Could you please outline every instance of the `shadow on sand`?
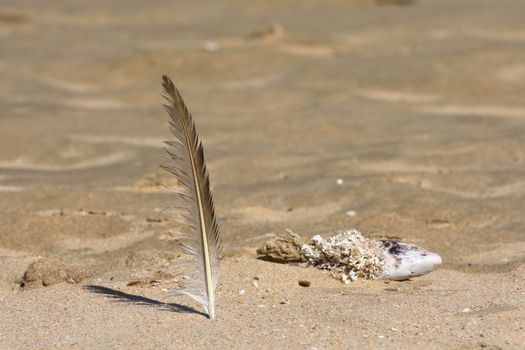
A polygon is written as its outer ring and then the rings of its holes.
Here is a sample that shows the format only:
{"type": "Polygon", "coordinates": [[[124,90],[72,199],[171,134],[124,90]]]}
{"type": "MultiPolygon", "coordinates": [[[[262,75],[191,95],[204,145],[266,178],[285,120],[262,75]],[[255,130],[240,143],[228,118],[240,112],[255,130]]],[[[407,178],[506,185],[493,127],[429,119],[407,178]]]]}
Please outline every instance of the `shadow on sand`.
{"type": "Polygon", "coordinates": [[[117,290],[102,286],[93,285],[89,285],[82,288],[97,294],[101,294],[111,298],[116,301],[121,302],[128,303],[145,306],[150,306],[159,308],[166,311],[170,311],[180,313],[191,313],[198,314],[203,316],[208,317],[208,315],[191,307],[190,307],[175,303],[165,303],[160,301],[137,295],[130,294],[117,290]]]}

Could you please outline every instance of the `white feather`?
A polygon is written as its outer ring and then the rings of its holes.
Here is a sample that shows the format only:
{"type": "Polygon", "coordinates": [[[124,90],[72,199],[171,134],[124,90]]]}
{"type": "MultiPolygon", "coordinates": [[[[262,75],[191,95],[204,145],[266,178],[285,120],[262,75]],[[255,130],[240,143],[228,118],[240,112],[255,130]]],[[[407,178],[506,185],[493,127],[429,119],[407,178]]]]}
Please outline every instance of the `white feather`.
{"type": "Polygon", "coordinates": [[[163,76],[163,88],[168,104],[164,106],[170,117],[170,128],[176,140],[165,142],[169,146],[166,150],[173,160],[169,163],[161,166],[175,176],[182,185],[184,189],[175,191],[183,200],[183,214],[172,218],[185,226],[182,232],[176,232],[177,238],[185,252],[191,256],[192,261],[180,261],[178,275],[190,275],[189,279],[181,279],[181,289],[174,291],[176,295],[187,295],[203,305],[210,318],[215,318],[215,292],[218,280],[220,255],[222,250],[218,227],[215,216],[213,199],[209,187],[209,179],[205,164],[202,145],[199,140],[193,120],[179,92],[167,76],[163,76]]]}

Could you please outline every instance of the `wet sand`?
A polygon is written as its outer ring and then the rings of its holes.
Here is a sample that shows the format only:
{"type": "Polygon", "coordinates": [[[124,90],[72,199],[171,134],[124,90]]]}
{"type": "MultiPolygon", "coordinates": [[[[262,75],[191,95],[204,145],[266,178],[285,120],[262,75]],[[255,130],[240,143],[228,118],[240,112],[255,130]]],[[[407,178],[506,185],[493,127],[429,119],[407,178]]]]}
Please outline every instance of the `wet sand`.
{"type": "Polygon", "coordinates": [[[525,348],[525,38],[524,5],[521,0],[317,1],[254,2],[250,5],[235,0],[211,2],[64,1],[5,0],[0,9],[0,348],[436,348],[525,348]],[[161,142],[170,138],[160,96],[160,75],[169,74],[181,90],[195,118],[204,145],[225,249],[218,298],[218,318],[210,322],[191,299],[168,295],[175,284],[171,264],[182,255],[168,233],[173,227],[164,209],[179,202],[160,186],[178,184],[158,167],[165,160],[161,142]],[[402,239],[441,254],[444,265],[429,275],[404,282],[358,281],[346,286],[321,271],[256,260],[255,249],[272,235],[290,228],[305,238],[355,227],[370,237],[402,239]],[[309,288],[298,286],[303,278],[312,282],[309,288]]]}

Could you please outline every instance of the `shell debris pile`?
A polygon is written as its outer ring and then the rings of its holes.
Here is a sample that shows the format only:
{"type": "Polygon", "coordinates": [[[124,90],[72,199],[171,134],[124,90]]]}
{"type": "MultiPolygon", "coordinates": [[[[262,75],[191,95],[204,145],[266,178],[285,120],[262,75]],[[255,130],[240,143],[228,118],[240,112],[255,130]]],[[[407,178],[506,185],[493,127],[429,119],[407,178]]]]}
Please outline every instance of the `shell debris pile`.
{"type": "Polygon", "coordinates": [[[329,270],[334,278],[336,278],[347,284],[351,281],[359,279],[377,279],[383,277],[385,264],[383,255],[380,251],[380,244],[378,241],[369,239],[365,237],[357,230],[348,230],[326,239],[317,234],[312,238],[311,243],[303,245],[301,251],[307,259],[310,264],[319,268],[329,270]]]}
{"type": "Polygon", "coordinates": [[[266,243],[257,250],[259,257],[270,261],[282,263],[301,264],[305,263],[330,272],[333,277],[340,280],[346,284],[357,279],[376,279],[405,280],[432,272],[442,263],[441,257],[437,254],[415,245],[408,243],[391,240],[379,240],[365,237],[358,230],[353,229],[337,233],[326,239],[319,235],[312,237],[311,242],[305,244],[299,235],[289,230],[285,233],[279,235],[271,241],[266,243]]]}

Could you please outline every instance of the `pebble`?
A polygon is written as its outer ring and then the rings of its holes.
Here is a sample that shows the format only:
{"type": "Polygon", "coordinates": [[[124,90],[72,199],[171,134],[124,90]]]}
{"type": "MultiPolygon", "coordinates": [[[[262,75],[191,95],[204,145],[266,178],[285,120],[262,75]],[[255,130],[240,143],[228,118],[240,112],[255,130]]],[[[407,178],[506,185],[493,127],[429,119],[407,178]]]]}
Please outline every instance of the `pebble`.
{"type": "Polygon", "coordinates": [[[309,287],[311,284],[311,282],[307,280],[299,280],[298,283],[300,286],[305,287],[309,287]]]}

